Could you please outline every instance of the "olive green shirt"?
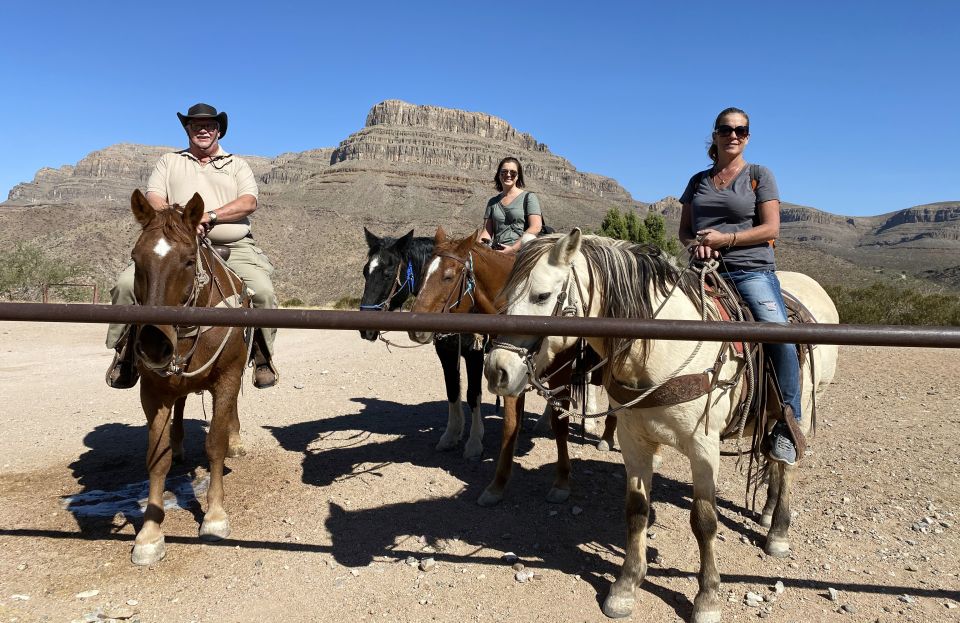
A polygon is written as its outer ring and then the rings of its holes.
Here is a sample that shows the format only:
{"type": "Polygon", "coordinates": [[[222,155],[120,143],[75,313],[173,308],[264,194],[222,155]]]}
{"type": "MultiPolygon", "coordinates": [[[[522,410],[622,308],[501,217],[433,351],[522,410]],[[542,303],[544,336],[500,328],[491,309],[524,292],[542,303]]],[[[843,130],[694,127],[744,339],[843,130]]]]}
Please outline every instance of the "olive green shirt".
{"type": "Polygon", "coordinates": [[[500,202],[500,195],[492,197],[488,202],[484,215],[484,221],[489,218],[493,220],[493,242],[505,246],[511,245],[522,237],[527,227],[527,215],[542,215],[541,209],[538,198],[533,192],[524,191],[505,206],[500,202]]]}

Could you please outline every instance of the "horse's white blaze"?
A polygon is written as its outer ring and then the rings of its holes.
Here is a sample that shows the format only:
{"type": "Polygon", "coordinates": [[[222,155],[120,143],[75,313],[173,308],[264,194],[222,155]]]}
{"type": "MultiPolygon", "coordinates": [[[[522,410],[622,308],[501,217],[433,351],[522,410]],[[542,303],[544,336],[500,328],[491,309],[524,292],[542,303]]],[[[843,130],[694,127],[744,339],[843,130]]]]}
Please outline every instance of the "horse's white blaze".
{"type": "Polygon", "coordinates": [[[428,269],[424,281],[425,282],[430,279],[431,275],[439,268],[440,262],[440,257],[435,257],[431,262],[428,267],[428,269]]]}
{"type": "Polygon", "coordinates": [[[377,268],[379,264],[379,257],[375,257],[370,260],[367,274],[372,274],[377,268]]]}
{"type": "Polygon", "coordinates": [[[165,238],[160,238],[157,242],[153,250],[158,257],[163,258],[170,251],[172,247],[169,242],[164,239],[165,238]]]}

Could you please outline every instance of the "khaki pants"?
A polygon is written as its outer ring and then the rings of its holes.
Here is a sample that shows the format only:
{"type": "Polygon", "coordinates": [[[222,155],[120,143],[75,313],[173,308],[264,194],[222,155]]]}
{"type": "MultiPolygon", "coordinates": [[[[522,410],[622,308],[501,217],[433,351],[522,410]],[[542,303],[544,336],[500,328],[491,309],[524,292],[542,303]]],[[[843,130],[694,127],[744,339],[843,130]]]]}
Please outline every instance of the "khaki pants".
{"type": "MultiPolygon", "coordinates": [[[[239,275],[248,291],[252,292],[253,307],[263,309],[274,309],[278,307],[271,278],[274,268],[268,257],[263,252],[250,238],[227,244],[231,251],[227,265],[239,275]]],[[[134,297],[134,264],[130,263],[120,274],[115,285],[111,290],[111,299],[113,305],[131,305],[136,304],[134,297]]],[[[126,324],[111,324],[108,329],[106,344],[108,348],[114,349],[126,329],[126,324]]],[[[276,328],[261,328],[270,356],[273,354],[273,345],[276,333],[276,328]]]]}

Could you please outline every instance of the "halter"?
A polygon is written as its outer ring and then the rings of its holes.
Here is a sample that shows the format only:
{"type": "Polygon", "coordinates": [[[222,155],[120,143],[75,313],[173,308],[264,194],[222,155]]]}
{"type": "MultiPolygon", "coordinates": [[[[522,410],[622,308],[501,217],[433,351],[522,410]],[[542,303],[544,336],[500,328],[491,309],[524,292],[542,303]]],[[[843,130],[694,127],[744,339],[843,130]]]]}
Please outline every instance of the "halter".
{"type": "Polygon", "coordinates": [[[407,259],[406,273],[404,282],[400,283],[401,264],[398,264],[395,278],[390,291],[386,298],[382,302],[375,304],[360,305],[360,310],[366,310],[387,311],[394,297],[400,294],[404,287],[409,287],[409,293],[413,296],[415,289],[415,281],[412,261],[407,259]]]}

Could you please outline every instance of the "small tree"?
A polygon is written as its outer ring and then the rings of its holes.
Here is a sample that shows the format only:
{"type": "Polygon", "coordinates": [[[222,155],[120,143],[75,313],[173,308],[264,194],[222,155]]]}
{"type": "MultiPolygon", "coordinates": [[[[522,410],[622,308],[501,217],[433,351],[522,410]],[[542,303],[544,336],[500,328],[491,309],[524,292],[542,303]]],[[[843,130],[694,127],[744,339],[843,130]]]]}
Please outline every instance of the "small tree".
{"type": "Polygon", "coordinates": [[[648,212],[645,218],[641,220],[635,211],[631,210],[624,215],[617,207],[608,209],[597,235],[607,236],[611,238],[630,241],[635,243],[652,245],[670,254],[678,255],[681,248],[678,239],[667,237],[665,223],[663,216],[652,211],[648,212]]]}

